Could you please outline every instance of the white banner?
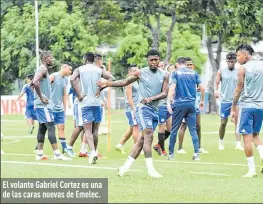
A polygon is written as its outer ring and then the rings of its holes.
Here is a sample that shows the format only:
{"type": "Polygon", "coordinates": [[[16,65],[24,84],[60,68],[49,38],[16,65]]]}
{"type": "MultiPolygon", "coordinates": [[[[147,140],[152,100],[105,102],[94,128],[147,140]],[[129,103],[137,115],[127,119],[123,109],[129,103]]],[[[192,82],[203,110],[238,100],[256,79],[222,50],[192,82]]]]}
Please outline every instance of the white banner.
{"type": "MultiPolygon", "coordinates": [[[[16,102],[17,97],[18,99],[18,95],[1,95],[1,115],[8,115],[23,114],[25,113],[26,103],[26,96],[24,96],[19,100],[16,102]]],[[[70,95],[69,100],[71,100],[71,108],[70,108],[67,106],[66,114],[68,115],[72,115],[72,108],[73,108],[71,96],[70,95]]]]}

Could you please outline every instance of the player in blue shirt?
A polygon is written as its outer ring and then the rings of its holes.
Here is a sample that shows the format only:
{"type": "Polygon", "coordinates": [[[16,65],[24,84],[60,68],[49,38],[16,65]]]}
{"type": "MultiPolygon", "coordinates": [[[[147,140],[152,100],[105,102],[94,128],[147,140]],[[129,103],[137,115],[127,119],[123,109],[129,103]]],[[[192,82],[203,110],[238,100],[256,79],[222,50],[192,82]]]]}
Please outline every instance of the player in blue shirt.
{"type": "Polygon", "coordinates": [[[32,87],[30,87],[30,84],[34,76],[33,74],[29,74],[28,76],[27,74],[26,80],[27,84],[24,85],[20,94],[16,100],[17,102],[25,93],[26,95],[26,106],[25,117],[27,120],[27,122],[30,126],[30,128],[28,132],[30,134],[32,134],[34,129],[34,121],[37,120],[36,115],[36,113],[34,107],[34,92],[32,87]]]}
{"type": "MultiPolygon", "coordinates": [[[[187,67],[182,67],[172,73],[171,85],[170,85],[169,89],[167,105],[168,110],[172,115],[172,129],[169,144],[169,154],[168,159],[173,161],[174,157],[174,148],[176,140],[178,130],[182,122],[183,118],[185,118],[186,123],[189,129],[192,139],[194,147],[194,153],[192,159],[195,160],[200,160],[199,155],[199,142],[196,129],[196,109],[195,105],[196,97],[196,88],[200,88],[201,91],[205,90],[202,88],[198,73],[197,72],[187,67]]],[[[203,108],[204,104],[204,97],[201,98],[200,104],[200,108],[203,108]]]]}

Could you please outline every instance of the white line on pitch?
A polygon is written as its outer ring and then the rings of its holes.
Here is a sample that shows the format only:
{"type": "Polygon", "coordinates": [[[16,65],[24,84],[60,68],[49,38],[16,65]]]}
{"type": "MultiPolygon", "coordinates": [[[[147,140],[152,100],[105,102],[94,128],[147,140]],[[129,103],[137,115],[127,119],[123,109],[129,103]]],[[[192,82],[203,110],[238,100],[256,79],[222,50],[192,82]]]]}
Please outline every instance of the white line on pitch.
{"type": "Polygon", "coordinates": [[[205,172],[189,172],[192,174],[196,174],[209,175],[223,176],[231,177],[229,176],[233,176],[232,175],[224,174],[215,173],[205,172]]]}
{"type": "MultiPolygon", "coordinates": [[[[4,144],[11,144],[16,143],[22,140],[18,139],[14,139],[13,141],[5,142],[5,141],[1,143],[4,144]]],[[[9,137],[9,139],[10,139],[10,138],[9,137]]]]}
{"type": "MultiPolygon", "coordinates": [[[[180,161],[176,161],[160,160],[153,160],[157,162],[170,163],[175,163],[190,164],[198,164],[211,165],[215,165],[230,166],[248,166],[245,164],[239,164],[229,163],[225,163],[209,162],[190,162],[180,161]]],[[[260,165],[255,165],[258,166],[260,165]]]]}
{"type": "Polygon", "coordinates": [[[36,140],[37,136],[30,136],[26,135],[28,136],[4,136],[4,140],[7,139],[30,139],[35,138],[36,140]]]}
{"type": "MultiPolygon", "coordinates": [[[[47,163],[30,162],[11,161],[1,161],[1,163],[18,164],[33,165],[48,166],[65,167],[78,168],[82,168],[99,169],[114,170],[118,169],[115,167],[111,167],[95,166],[91,166],[77,165],[63,164],[47,163]]],[[[140,170],[135,170],[131,169],[128,171],[142,171],[140,170]]]]}

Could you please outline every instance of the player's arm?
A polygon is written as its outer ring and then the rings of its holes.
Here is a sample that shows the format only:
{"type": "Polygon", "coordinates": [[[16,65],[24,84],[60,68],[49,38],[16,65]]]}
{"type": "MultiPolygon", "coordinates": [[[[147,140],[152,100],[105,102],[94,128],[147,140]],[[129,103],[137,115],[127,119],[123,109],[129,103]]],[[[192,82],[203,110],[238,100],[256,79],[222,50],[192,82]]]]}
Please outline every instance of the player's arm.
{"type": "Polygon", "coordinates": [[[238,70],[238,80],[236,88],[234,94],[233,102],[232,106],[232,110],[235,110],[237,104],[241,95],[242,90],[244,85],[245,71],[245,69],[241,66],[238,70]]]}
{"type": "Polygon", "coordinates": [[[201,95],[201,99],[199,104],[200,108],[201,109],[205,108],[204,107],[205,91],[205,90],[204,86],[200,83],[198,86],[198,89],[200,89],[201,95]]]}
{"type": "Polygon", "coordinates": [[[238,102],[241,95],[242,90],[244,85],[245,71],[244,67],[240,66],[240,68],[238,70],[238,80],[236,88],[234,94],[233,101],[231,109],[231,121],[235,123],[236,121],[236,107],[238,102]]]}
{"type": "Polygon", "coordinates": [[[215,83],[215,97],[218,98],[219,98],[219,94],[220,96],[218,89],[219,89],[219,85],[221,80],[221,70],[219,69],[216,76],[215,83]]]}
{"type": "Polygon", "coordinates": [[[140,70],[137,71],[131,76],[125,79],[114,81],[100,81],[96,84],[101,88],[108,87],[123,87],[128,85],[138,80],[140,76],[140,70]]]}
{"type": "Polygon", "coordinates": [[[42,102],[46,104],[48,103],[48,100],[44,97],[42,95],[40,88],[40,82],[45,75],[46,77],[47,71],[47,69],[43,67],[40,67],[34,77],[32,81],[31,85],[33,85],[37,94],[42,102]]]}
{"type": "Polygon", "coordinates": [[[69,100],[69,97],[72,93],[73,95],[73,89],[70,87],[68,94],[68,107],[71,108],[72,104],[71,105],[71,100],[69,100]]]}
{"type": "Polygon", "coordinates": [[[25,95],[26,84],[22,89],[20,94],[16,100],[16,103],[22,96],[23,98],[24,93],[25,95]]]}
{"type": "Polygon", "coordinates": [[[132,96],[132,84],[129,85],[125,87],[125,91],[127,98],[127,100],[129,104],[133,111],[135,111],[135,106],[132,96]]]}
{"type": "Polygon", "coordinates": [[[114,76],[112,76],[110,72],[102,70],[102,74],[101,77],[107,80],[115,81],[113,80],[115,80],[114,76]]]}
{"type": "Polygon", "coordinates": [[[70,81],[72,88],[76,93],[76,95],[79,101],[83,101],[81,100],[86,96],[81,96],[79,84],[79,79],[80,75],[78,67],[77,69],[75,69],[71,77],[70,76],[70,81]]]}
{"type": "Polygon", "coordinates": [[[164,81],[162,86],[162,90],[161,93],[160,93],[157,95],[147,98],[143,99],[141,102],[141,103],[146,104],[151,102],[152,101],[159,100],[167,97],[168,91],[169,78],[169,74],[167,72],[164,78],[164,81]]]}
{"type": "Polygon", "coordinates": [[[69,98],[67,94],[67,86],[64,87],[62,102],[63,102],[64,110],[64,115],[66,115],[66,105],[69,100],[69,98]]]}

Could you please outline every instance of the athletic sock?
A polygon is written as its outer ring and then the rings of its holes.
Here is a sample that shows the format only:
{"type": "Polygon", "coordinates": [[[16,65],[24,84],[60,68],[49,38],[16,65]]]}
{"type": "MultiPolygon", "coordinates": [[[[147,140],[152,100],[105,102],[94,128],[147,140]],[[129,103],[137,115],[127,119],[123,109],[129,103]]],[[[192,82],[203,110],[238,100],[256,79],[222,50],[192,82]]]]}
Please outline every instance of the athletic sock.
{"type": "Polygon", "coordinates": [[[37,150],[37,155],[39,156],[43,156],[43,150],[37,150]]]}
{"type": "Polygon", "coordinates": [[[236,144],[236,146],[241,146],[241,141],[237,141],[236,144]]]}
{"type": "Polygon", "coordinates": [[[124,169],[127,170],[129,169],[135,160],[135,159],[130,156],[129,156],[125,162],[123,166],[124,169]]]}
{"type": "Polygon", "coordinates": [[[58,150],[54,150],[53,153],[55,156],[60,156],[61,154],[59,150],[57,149],[58,150]]]}
{"type": "Polygon", "coordinates": [[[251,173],[255,173],[256,172],[255,167],[254,156],[250,157],[247,157],[248,166],[250,174],[251,173]]]}
{"type": "Polygon", "coordinates": [[[219,139],[219,144],[224,145],[224,140],[219,139]]]}
{"type": "Polygon", "coordinates": [[[153,159],[151,158],[145,158],[146,164],[148,171],[154,171],[155,169],[153,165],[153,159]]]}
{"type": "Polygon", "coordinates": [[[83,154],[87,153],[87,144],[83,142],[82,141],[81,148],[80,152],[83,154]]]}
{"type": "Polygon", "coordinates": [[[165,136],[165,133],[162,133],[158,132],[158,143],[160,146],[162,150],[163,152],[164,150],[165,136]]]}
{"type": "Polygon", "coordinates": [[[263,145],[258,145],[257,148],[258,151],[260,156],[260,159],[263,160],[263,145]]]}
{"type": "Polygon", "coordinates": [[[63,151],[66,147],[67,149],[66,139],[64,138],[59,138],[63,151]]]}
{"type": "Polygon", "coordinates": [[[165,131],[165,140],[170,136],[170,132],[166,130],[165,131]]]}

